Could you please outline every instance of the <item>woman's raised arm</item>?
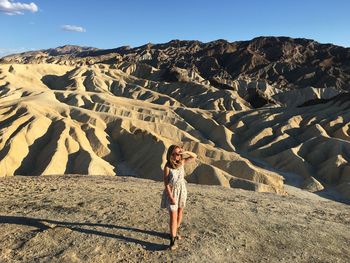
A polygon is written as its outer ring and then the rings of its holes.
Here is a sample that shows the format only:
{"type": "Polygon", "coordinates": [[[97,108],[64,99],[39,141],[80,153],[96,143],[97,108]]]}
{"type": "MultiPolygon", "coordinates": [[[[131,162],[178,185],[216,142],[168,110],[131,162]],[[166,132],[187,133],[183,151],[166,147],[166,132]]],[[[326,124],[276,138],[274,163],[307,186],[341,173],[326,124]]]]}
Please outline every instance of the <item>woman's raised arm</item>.
{"type": "Polygon", "coordinates": [[[185,163],[187,163],[187,162],[195,160],[197,158],[197,154],[194,153],[189,151],[182,151],[181,154],[184,155],[186,154],[190,156],[186,158],[184,158],[185,163]]]}

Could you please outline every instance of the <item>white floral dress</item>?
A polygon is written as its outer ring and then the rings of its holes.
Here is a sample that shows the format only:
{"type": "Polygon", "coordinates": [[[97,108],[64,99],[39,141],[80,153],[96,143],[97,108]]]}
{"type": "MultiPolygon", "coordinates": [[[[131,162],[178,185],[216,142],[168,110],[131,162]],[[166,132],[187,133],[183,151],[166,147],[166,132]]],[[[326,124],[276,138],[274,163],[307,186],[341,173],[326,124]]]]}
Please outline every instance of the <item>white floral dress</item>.
{"type": "Polygon", "coordinates": [[[186,204],[187,194],[186,181],[184,177],[185,175],[184,167],[183,165],[176,169],[168,168],[170,169],[169,176],[169,184],[171,188],[172,193],[175,200],[175,204],[173,206],[170,202],[170,200],[167,194],[166,189],[164,189],[162,197],[161,206],[161,208],[167,208],[168,210],[175,211],[179,208],[184,208],[186,204]]]}

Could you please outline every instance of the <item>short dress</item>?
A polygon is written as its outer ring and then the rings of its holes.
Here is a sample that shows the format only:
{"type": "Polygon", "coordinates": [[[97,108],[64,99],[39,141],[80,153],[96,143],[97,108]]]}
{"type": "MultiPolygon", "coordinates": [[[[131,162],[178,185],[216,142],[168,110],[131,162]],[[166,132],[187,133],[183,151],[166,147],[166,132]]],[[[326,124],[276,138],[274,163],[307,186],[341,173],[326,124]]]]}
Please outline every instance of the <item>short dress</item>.
{"type": "Polygon", "coordinates": [[[172,193],[175,200],[175,204],[173,206],[170,202],[170,200],[166,191],[166,189],[164,189],[162,196],[161,204],[161,208],[166,208],[171,211],[175,211],[179,208],[184,208],[186,204],[187,194],[186,181],[184,177],[185,175],[184,166],[182,165],[176,169],[168,168],[170,169],[169,178],[169,184],[171,187],[172,193]]]}

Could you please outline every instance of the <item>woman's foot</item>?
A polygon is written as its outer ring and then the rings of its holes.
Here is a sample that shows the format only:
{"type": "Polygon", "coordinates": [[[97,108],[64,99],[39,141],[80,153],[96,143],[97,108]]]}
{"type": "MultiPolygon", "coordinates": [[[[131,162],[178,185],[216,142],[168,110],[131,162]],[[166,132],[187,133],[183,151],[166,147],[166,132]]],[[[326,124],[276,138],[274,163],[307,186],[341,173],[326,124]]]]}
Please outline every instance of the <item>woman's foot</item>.
{"type": "Polygon", "coordinates": [[[177,241],[176,243],[177,237],[171,237],[170,240],[170,248],[171,250],[175,250],[177,247],[177,241]]]}
{"type": "Polygon", "coordinates": [[[183,239],[182,238],[182,236],[178,233],[182,231],[179,231],[179,226],[177,230],[177,234],[176,238],[179,240],[183,239]]]}

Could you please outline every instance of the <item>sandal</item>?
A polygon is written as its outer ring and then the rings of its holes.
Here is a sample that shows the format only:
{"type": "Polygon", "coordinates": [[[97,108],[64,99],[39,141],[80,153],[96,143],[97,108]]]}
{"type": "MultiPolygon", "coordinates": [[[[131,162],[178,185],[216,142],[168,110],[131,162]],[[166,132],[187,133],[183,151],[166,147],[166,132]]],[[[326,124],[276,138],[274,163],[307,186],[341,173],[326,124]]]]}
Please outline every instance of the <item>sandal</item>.
{"type": "Polygon", "coordinates": [[[171,250],[175,250],[177,247],[177,241],[176,243],[177,237],[170,237],[170,248],[171,250]]]}
{"type": "Polygon", "coordinates": [[[179,231],[179,227],[177,230],[177,237],[176,235],[177,240],[180,240],[184,238],[178,233],[182,231],[179,231]]]}

